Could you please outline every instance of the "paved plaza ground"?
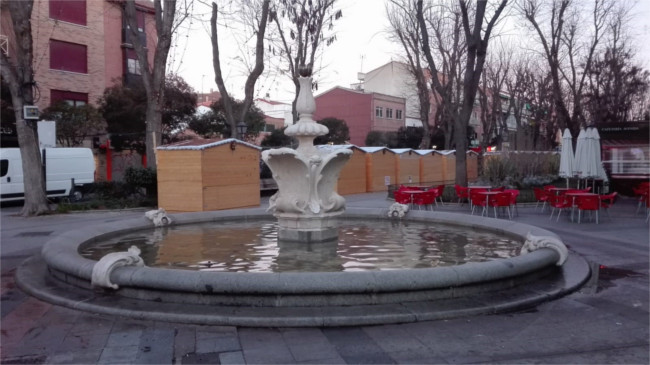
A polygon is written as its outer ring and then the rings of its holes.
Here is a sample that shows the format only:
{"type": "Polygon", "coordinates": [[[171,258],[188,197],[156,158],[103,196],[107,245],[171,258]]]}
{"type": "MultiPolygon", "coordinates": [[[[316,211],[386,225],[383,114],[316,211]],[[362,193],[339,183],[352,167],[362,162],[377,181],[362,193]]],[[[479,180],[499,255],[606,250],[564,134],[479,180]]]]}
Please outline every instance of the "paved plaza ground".
{"type": "MultiPolygon", "coordinates": [[[[559,234],[572,253],[583,257],[592,265],[593,275],[587,284],[577,292],[522,312],[393,325],[331,328],[250,328],[190,325],[130,319],[82,312],[49,304],[27,295],[15,286],[14,273],[21,262],[38,252],[46,241],[65,231],[142,216],[143,210],[74,213],[27,218],[17,216],[20,207],[2,207],[1,212],[1,349],[0,362],[4,364],[95,364],[368,364],[522,363],[589,364],[614,363],[649,364],[649,226],[643,213],[636,213],[636,202],[630,198],[621,198],[611,210],[611,219],[604,215],[598,225],[593,222],[574,223],[564,216],[558,221],[548,219],[548,210],[542,213],[532,205],[521,206],[515,221],[536,225],[559,234]]],[[[391,203],[384,193],[349,195],[347,201],[350,207],[387,208],[391,203]]],[[[467,206],[453,205],[435,208],[445,211],[469,214],[467,206]]]]}

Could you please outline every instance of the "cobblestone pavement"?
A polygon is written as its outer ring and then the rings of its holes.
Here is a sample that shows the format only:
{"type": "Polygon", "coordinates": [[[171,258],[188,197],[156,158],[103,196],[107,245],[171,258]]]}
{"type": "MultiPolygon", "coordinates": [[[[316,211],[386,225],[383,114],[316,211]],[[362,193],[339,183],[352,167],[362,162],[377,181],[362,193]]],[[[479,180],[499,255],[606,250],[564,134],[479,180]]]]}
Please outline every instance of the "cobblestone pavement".
{"type": "MultiPolygon", "coordinates": [[[[578,292],[523,312],[396,325],[334,328],[249,328],[189,325],[128,319],[81,312],[49,304],[28,296],[16,288],[13,277],[16,268],[23,260],[32,255],[50,238],[81,225],[85,226],[141,216],[144,211],[95,212],[27,218],[17,217],[18,207],[2,207],[1,236],[1,363],[6,364],[95,364],[279,364],[506,363],[620,363],[649,364],[649,233],[644,214],[635,214],[635,201],[623,198],[612,208],[611,219],[601,216],[601,224],[589,223],[576,224],[563,217],[558,222],[531,206],[521,206],[516,221],[537,225],[558,233],[574,254],[579,254],[591,262],[595,273],[589,283],[578,292]]],[[[386,208],[390,203],[384,193],[347,196],[349,206],[386,208]]],[[[447,205],[436,209],[469,213],[467,206],[447,205]]]]}

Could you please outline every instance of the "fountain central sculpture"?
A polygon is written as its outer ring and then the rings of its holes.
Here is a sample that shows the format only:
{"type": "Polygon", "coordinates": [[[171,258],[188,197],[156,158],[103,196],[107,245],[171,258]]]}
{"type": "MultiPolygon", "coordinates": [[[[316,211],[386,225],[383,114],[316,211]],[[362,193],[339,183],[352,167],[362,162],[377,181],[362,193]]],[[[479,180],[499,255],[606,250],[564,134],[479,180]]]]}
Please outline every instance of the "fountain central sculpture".
{"type": "Polygon", "coordinates": [[[351,150],[343,149],[331,151],[321,151],[314,146],[313,139],[329,132],[327,127],[314,121],[312,116],[316,108],[312,90],[311,66],[300,66],[299,71],[300,90],[296,104],[299,120],[285,130],[285,134],[296,138],[299,143],[297,149],[285,148],[272,149],[262,152],[262,159],[269,167],[278,186],[278,192],[270,198],[269,209],[278,220],[279,228],[278,237],[279,241],[293,241],[306,243],[332,241],[338,237],[338,231],[336,217],[345,212],[345,199],[335,191],[338,178],[341,170],[352,154],[351,150]]]}

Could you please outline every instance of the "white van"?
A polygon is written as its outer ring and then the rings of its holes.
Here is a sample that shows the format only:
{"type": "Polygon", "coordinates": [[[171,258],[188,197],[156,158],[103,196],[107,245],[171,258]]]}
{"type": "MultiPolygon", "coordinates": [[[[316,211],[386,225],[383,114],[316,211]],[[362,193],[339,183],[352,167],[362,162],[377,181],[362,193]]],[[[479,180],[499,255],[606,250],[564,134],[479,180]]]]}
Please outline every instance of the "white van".
{"type": "MultiPolygon", "coordinates": [[[[68,196],[75,200],[81,199],[88,185],[94,183],[95,171],[95,163],[92,151],[88,148],[45,148],[46,162],[46,189],[48,197],[64,197],[68,196]]],[[[21,154],[19,148],[1,148],[0,153],[0,201],[24,200],[24,185],[21,154]]]]}

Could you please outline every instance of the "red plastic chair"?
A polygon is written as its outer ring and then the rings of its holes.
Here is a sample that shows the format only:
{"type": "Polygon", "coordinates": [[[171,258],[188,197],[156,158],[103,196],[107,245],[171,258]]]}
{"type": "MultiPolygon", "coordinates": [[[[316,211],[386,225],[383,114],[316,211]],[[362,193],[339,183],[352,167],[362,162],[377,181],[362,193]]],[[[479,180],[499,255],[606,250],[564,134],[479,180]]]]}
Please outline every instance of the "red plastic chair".
{"type": "Polygon", "coordinates": [[[542,210],[541,211],[543,212],[546,205],[549,200],[550,195],[547,191],[537,187],[534,188],[534,193],[536,201],[536,205],[535,208],[537,209],[539,202],[543,202],[542,210]]]}
{"type": "Polygon", "coordinates": [[[441,205],[445,206],[444,205],[442,198],[444,191],[445,187],[444,183],[443,185],[440,185],[435,188],[437,191],[436,203],[437,205],[437,200],[439,200],[441,205]]]}
{"type": "Polygon", "coordinates": [[[543,190],[547,192],[551,191],[549,190],[556,187],[553,185],[545,185],[544,187],[543,185],[543,190]]]}
{"type": "Polygon", "coordinates": [[[491,191],[498,192],[504,192],[505,190],[505,186],[501,186],[501,187],[492,188],[491,191]]]}
{"type": "Polygon", "coordinates": [[[442,200],[441,198],[444,187],[444,185],[443,184],[442,189],[440,186],[432,188],[430,188],[427,190],[425,191],[433,195],[434,197],[433,203],[437,206],[438,204],[438,199],[442,205],[442,200]]]}
{"type": "Polygon", "coordinates": [[[510,193],[503,192],[495,195],[490,195],[488,201],[488,205],[494,209],[495,218],[497,218],[497,208],[504,208],[508,213],[508,219],[512,219],[510,208],[512,197],[510,193]]]}
{"type": "Polygon", "coordinates": [[[410,205],[410,195],[401,192],[400,190],[394,192],[395,203],[396,202],[402,204],[410,205]]]}
{"type": "Polygon", "coordinates": [[[602,208],[610,219],[611,221],[611,217],[609,213],[609,209],[614,203],[617,197],[617,192],[613,192],[613,193],[600,196],[600,208],[602,208]]]}
{"type": "Polygon", "coordinates": [[[464,200],[469,199],[469,190],[467,187],[463,187],[457,184],[455,186],[455,191],[458,198],[458,204],[462,203],[461,202],[461,200],[464,200]]]}
{"type": "Polygon", "coordinates": [[[481,216],[482,216],[487,213],[487,203],[488,203],[485,195],[480,194],[480,193],[481,192],[472,190],[470,194],[470,198],[472,206],[472,210],[471,213],[473,216],[474,210],[477,206],[482,208],[481,216]]]}
{"type": "Polygon", "coordinates": [[[599,224],[598,213],[600,206],[600,198],[597,196],[577,196],[578,218],[578,224],[581,220],[581,211],[596,211],[596,223],[599,224]]]}
{"type": "Polygon", "coordinates": [[[562,211],[562,210],[571,209],[573,203],[573,199],[565,195],[561,195],[549,194],[549,206],[553,208],[549,219],[553,219],[552,218],[556,209],[558,210],[558,214],[556,220],[559,221],[559,217],[562,211]]]}
{"type": "Polygon", "coordinates": [[[428,206],[433,206],[435,200],[436,194],[434,191],[426,191],[424,192],[416,195],[414,199],[414,203],[416,206],[417,204],[419,209],[424,206],[426,211],[428,206]]]}
{"type": "Polygon", "coordinates": [[[510,206],[513,207],[514,211],[518,215],[517,199],[520,193],[520,191],[515,189],[507,189],[503,191],[511,195],[511,202],[510,206]]]}

